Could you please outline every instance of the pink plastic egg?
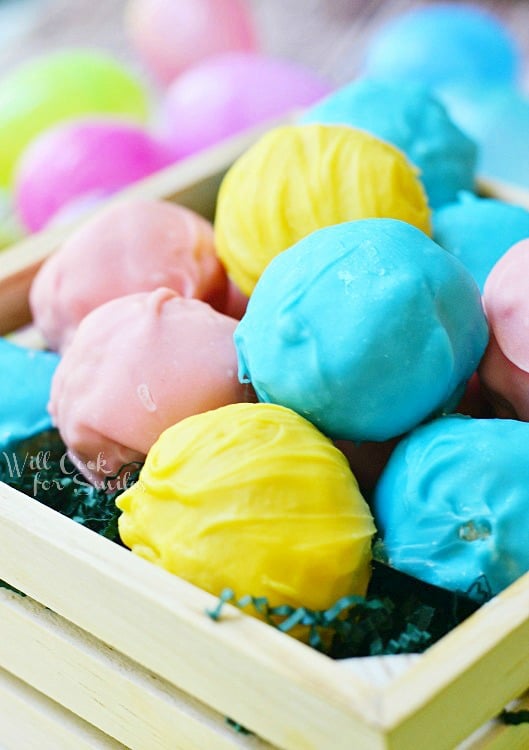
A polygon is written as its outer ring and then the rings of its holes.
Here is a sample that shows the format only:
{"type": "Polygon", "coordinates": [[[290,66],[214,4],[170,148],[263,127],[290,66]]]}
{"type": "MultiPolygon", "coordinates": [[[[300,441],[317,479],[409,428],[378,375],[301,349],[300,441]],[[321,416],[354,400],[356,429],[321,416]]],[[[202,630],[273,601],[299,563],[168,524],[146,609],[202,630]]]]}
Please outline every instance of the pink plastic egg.
{"type": "Polygon", "coordinates": [[[169,87],[162,108],[160,122],[160,135],[170,145],[175,154],[181,157],[198,151],[243,130],[284,114],[297,108],[310,105],[329,93],[331,87],[311,70],[294,63],[249,53],[233,53],[213,58],[186,72],[169,87]]]}
{"type": "Polygon", "coordinates": [[[122,121],[83,119],[52,128],[36,139],[25,152],[18,166],[15,184],[15,198],[17,211],[25,226],[31,231],[37,231],[44,227],[59,211],[72,202],[84,198],[94,200],[112,193],[168,165],[171,159],[166,148],[141,128],[122,121]]]}
{"type": "Polygon", "coordinates": [[[246,0],[131,0],[127,10],[127,26],[130,38],[136,50],[145,63],[162,82],[169,83],[184,70],[210,56],[234,50],[255,50],[257,46],[253,20],[246,0]]]}

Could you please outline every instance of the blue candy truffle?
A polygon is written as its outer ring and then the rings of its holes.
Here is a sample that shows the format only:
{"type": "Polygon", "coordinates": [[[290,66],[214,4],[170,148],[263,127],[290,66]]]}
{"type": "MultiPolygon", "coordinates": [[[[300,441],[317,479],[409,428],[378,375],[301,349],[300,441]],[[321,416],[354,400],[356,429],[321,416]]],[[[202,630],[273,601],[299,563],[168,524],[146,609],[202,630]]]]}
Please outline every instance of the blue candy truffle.
{"type": "Polygon", "coordinates": [[[301,123],[341,124],[366,130],[401,149],[420,170],[420,176],[426,190],[430,205],[434,208],[455,200],[460,190],[474,190],[477,155],[477,147],[450,119],[443,105],[421,85],[398,82],[380,82],[364,79],[352,83],[334,93],[306,112],[301,119],[301,123]]]}
{"type": "Polygon", "coordinates": [[[529,98],[513,87],[484,85],[480,87],[451,86],[438,92],[453,119],[459,127],[477,142],[479,148],[478,157],[478,171],[481,175],[529,187],[529,165],[528,156],[529,128],[529,98]]]}
{"type": "Polygon", "coordinates": [[[433,219],[434,225],[434,240],[459,259],[471,274],[482,292],[488,275],[496,263],[512,245],[529,236],[529,211],[523,208],[492,199],[479,198],[467,193],[460,195],[458,202],[444,207],[435,212],[433,219]]]}
{"type": "Polygon", "coordinates": [[[0,366],[2,374],[2,383],[0,389],[0,446],[28,438],[52,427],[51,419],[47,411],[47,404],[50,396],[51,380],[60,358],[55,354],[27,349],[16,345],[4,339],[0,339],[0,366]]]}
{"type": "Polygon", "coordinates": [[[401,442],[392,455],[375,491],[374,500],[374,515],[390,565],[417,578],[449,590],[476,594],[475,583],[485,583],[492,594],[497,594],[529,569],[529,525],[526,518],[529,505],[529,424],[512,420],[488,419],[481,420],[455,415],[438,419],[415,430],[401,442]]]}
{"type": "Polygon", "coordinates": [[[469,377],[474,372],[487,344],[488,332],[477,286],[461,263],[413,226],[393,219],[368,219],[337,225],[317,231],[275,258],[265,271],[255,289],[245,315],[235,332],[240,381],[252,383],[260,400],[289,407],[303,415],[330,437],[361,441],[382,441],[406,432],[449,403],[451,408],[469,377]]]}
{"type": "Polygon", "coordinates": [[[454,82],[490,85],[514,82],[518,76],[521,58],[514,39],[498,18],[475,5],[460,3],[437,3],[409,11],[392,20],[377,33],[369,47],[365,62],[365,71],[369,76],[398,80],[413,80],[434,87],[454,82]]]}

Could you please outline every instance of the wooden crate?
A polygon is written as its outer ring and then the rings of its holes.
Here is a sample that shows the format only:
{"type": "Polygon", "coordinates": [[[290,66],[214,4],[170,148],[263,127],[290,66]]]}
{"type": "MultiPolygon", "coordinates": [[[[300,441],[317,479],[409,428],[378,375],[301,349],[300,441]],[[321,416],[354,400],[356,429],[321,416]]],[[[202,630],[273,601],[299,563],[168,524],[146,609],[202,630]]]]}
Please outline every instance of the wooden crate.
{"type": "MultiPolygon", "coordinates": [[[[510,728],[492,718],[529,687],[529,575],[522,578],[421,656],[368,658],[336,662],[228,606],[220,623],[213,622],[205,612],[216,604],[216,599],[5,485],[0,485],[0,578],[26,593],[25,597],[0,589],[0,746],[6,750],[118,749],[147,750],[446,750],[518,750],[529,747],[529,724],[510,728]],[[229,717],[255,734],[239,734],[225,721],[229,717]]],[[[212,217],[218,185],[229,165],[256,137],[252,133],[157,175],[128,192],[172,199],[212,217]]],[[[55,247],[67,230],[59,229],[30,239],[0,255],[0,332],[7,333],[29,321],[27,297],[30,282],[42,261],[55,247]]],[[[529,206],[528,197],[507,187],[482,183],[483,190],[529,206]]]]}

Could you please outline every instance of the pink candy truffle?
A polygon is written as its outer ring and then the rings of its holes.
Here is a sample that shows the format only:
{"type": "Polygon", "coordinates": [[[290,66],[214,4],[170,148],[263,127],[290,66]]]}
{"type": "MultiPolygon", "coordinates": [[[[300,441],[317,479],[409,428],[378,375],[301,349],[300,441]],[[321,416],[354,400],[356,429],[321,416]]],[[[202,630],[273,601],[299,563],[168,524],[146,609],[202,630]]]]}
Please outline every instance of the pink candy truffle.
{"type": "Polygon", "coordinates": [[[60,363],[53,380],[49,410],[74,463],[92,482],[100,482],[117,473],[126,463],[143,460],[152,445],[166,428],[189,416],[226,405],[252,399],[248,387],[240,384],[237,377],[237,360],[233,337],[236,321],[217,312],[201,301],[185,299],[168,289],[161,288],[153,292],[131,295],[114,300],[96,309],[85,318],[60,363]]]}
{"type": "Polygon", "coordinates": [[[120,121],[90,119],[73,121],[50,129],[36,139],[24,153],[17,170],[15,189],[16,208],[25,226],[31,231],[37,231],[44,227],[58,211],[71,202],[83,197],[93,199],[110,194],[165,167],[172,161],[167,149],[140,127],[120,121]]]}
{"type": "Polygon", "coordinates": [[[255,29],[247,0],[131,0],[127,12],[127,25],[132,43],[145,63],[162,82],[169,83],[184,70],[210,56],[233,50],[251,51],[257,48],[255,29]]]}
{"type": "Polygon", "coordinates": [[[142,291],[151,291],[161,286],[170,288],[184,297],[201,299],[220,309],[225,305],[228,293],[227,276],[215,253],[213,229],[210,223],[190,210],[167,202],[136,198],[124,200],[101,211],[69,237],[54,255],[49,258],[35,278],[30,295],[30,304],[35,323],[51,349],[64,350],[82,319],[93,309],[114,298],[142,291]]]}
{"type": "Polygon", "coordinates": [[[209,59],[179,77],[169,88],[160,114],[160,135],[171,148],[176,157],[184,157],[214,144],[230,136],[263,122],[280,116],[297,108],[310,105],[328,94],[331,89],[317,74],[300,65],[255,54],[233,53],[209,59]]]}
{"type": "Polygon", "coordinates": [[[529,422],[529,239],[515,244],[496,264],[487,278],[483,295],[484,305],[492,336],[479,369],[481,382],[490,399],[497,416],[515,418],[529,422]]]}

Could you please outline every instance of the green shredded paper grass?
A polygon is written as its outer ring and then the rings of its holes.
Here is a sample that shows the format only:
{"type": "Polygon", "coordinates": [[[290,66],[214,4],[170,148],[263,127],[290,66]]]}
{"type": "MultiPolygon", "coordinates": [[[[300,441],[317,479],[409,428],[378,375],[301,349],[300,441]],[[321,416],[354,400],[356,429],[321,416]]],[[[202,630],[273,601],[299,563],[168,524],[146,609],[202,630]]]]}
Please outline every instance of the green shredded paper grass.
{"type": "MultiPolygon", "coordinates": [[[[220,620],[226,603],[258,614],[271,626],[287,634],[300,627],[306,628],[308,645],[336,659],[396,654],[421,653],[455,627],[492,596],[485,578],[475,582],[470,593],[452,593],[424,583],[391,568],[384,561],[380,545],[374,544],[373,574],[366,597],[349,596],[340,600],[327,610],[319,611],[285,605],[271,607],[266,598],[248,595],[238,599],[230,589],[223,592],[216,607],[206,613],[214,620],[220,620]]],[[[90,485],[68,459],[65,447],[56,430],[50,430],[28,440],[9,446],[0,453],[0,480],[75,521],[117,543],[121,543],[118,531],[119,510],[115,503],[117,496],[137,480],[141,465],[133,464],[121,468],[117,475],[108,477],[103,487],[96,488],[90,485]],[[125,486],[112,491],[114,480],[123,476],[124,469],[128,471],[125,486]]],[[[507,724],[529,723],[529,711],[503,711],[499,719],[507,724]]],[[[236,732],[247,733],[245,728],[232,719],[226,721],[236,732]]],[[[0,587],[25,595],[1,580],[0,587]]]]}
{"type": "Polygon", "coordinates": [[[362,656],[377,656],[393,654],[421,653],[476,610],[480,606],[463,595],[450,593],[411,578],[375,560],[373,574],[367,596],[345,596],[328,609],[319,611],[285,605],[271,607],[266,598],[248,595],[238,599],[230,589],[223,592],[215,609],[207,612],[212,619],[219,620],[225,605],[229,603],[240,609],[256,613],[270,625],[285,633],[301,626],[307,630],[309,645],[335,659],[341,659],[362,656]]]}
{"type": "Polygon", "coordinates": [[[107,477],[103,486],[97,488],[89,484],[68,458],[65,446],[56,430],[49,430],[27,440],[7,446],[0,454],[0,480],[23,493],[38,500],[49,507],[113,541],[119,542],[118,523],[120,512],[115,503],[116,498],[126,487],[120,490],[108,491],[114,481],[123,475],[124,469],[129,471],[126,486],[133,484],[136,480],[141,467],[135,463],[121,468],[117,475],[107,477]]]}
{"type": "MultiPolygon", "coordinates": [[[[375,560],[370,585],[366,597],[350,596],[340,600],[327,610],[317,611],[285,605],[273,607],[262,597],[245,596],[237,599],[232,591],[223,592],[215,611],[208,613],[215,619],[219,619],[224,605],[228,602],[248,611],[253,610],[272,626],[286,633],[300,627],[307,629],[309,646],[338,659],[358,656],[415,653],[422,652],[473,612],[479,606],[464,595],[453,594],[423,583],[392,569],[380,560],[375,560]]],[[[114,502],[123,489],[110,491],[116,476],[108,477],[104,486],[97,488],[89,484],[68,459],[65,446],[56,430],[50,430],[30,439],[10,446],[0,453],[0,480],[77,522],[115,542],[120,543],[118,528],[119,510],[114,502]]],[[[121,468],[117,476],[121,476],[124,469],[129,469],[128,486],[136,481],[140,467],[136,465],[121,468]]],[[[477,582],[483,589],[483,601],[487,598],[486,582],[477,582]]],[[[374,557],[381,557],[379,549],[375,544],[374,557]]]]}

